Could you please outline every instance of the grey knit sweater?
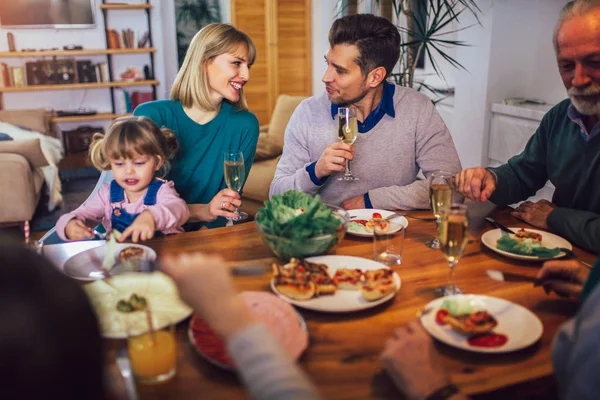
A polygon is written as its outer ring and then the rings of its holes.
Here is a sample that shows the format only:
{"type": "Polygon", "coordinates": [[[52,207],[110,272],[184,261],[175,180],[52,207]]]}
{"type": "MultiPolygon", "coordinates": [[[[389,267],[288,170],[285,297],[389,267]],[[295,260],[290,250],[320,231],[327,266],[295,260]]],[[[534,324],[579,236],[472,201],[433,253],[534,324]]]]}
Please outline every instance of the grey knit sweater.
{"type": "Polygon", "coordinates": [[[447,128],[429,98],[413,89],[397,86],[394,93],[395,119],[386,114],[369,132],[359,134],[355,144],[356,150],[354,160],[350,163],[351,171],[361,180],[350,182],[337,180],[338,174],[333,174],[320,187],[312,181],[306,168],[310,163],[316,162],[329,144],[337,141],[337,121],[331,117],[331,105],[326,95],[314,96],[303,101],[294,112],[286,129],[283,153],[270,188],[270,196],[295,189],[314,195],[319,193],[325,203],[340,205],[343,201],[368,193],[373,207],[383,209],[429,209],[428,182],[415,179],[421,168],[426,177],[436,169],[459,173],[461,166],[454,144],[447,128]]]}

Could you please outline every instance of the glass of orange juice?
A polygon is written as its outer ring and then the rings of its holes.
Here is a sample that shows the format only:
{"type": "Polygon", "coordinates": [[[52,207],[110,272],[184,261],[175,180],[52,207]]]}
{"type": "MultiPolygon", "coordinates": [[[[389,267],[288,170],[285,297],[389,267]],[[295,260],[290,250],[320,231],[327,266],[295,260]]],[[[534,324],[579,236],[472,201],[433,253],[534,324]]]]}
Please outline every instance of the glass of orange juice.
{"type": "Polygon", "coordinates": [[[136,326],[137,330],[129,326],[127,344],[133,372],[137,380],[142,383],[157,383],[165,381],[173,377],[176,372],[177,349],[174,324],[170,323],[157,329],[149,330],[147,323],[136,326]],[[141,325],[145,325],[145,329],[140,329],[141,325]]]}

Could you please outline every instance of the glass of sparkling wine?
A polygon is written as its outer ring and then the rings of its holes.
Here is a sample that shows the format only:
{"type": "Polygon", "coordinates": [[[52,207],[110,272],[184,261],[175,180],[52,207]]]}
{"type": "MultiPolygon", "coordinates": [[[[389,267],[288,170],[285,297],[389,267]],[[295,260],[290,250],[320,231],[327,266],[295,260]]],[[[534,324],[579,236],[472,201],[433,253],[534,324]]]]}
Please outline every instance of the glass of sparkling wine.
{"type": "MultiPolygon", "coordinates": [[[[245,170],[243,153],[239,151],[229,151],[224,153],[224,174],[227,187],[237,193],[241,190],[245,180],[245,170]]],[[[233,219],[229,218],[227,220],[232,220],[237,222],[246,220],[248,218],[248,214],[244,212],[240,212],[236,206],[235,213],[239,216],[233,219]]]]}
{"type": "MultiPolygon", "coordinates": [[[[338,118],[339,124],[338,135],[341,142],[351,145],[355,144],[358,134],[357,118],[354,110],[346,107],[340,107],[338,110],[338,118]]],[[[352,175],[349,164],[349,160],[346,159],[345,166],[345,174],[341,176],[337,180],[348,181],[355,181],[360,179],[352,175]]]]}
{"type": "Polygon", "coordinates": [[[449,208],[442,211],[440,220],[438,233],[440,244],[440,248],[449,264],[450,270],[449,275],[448,286],[443,288],[443,292],[444,296],[462,293],[454,284],[454,269],[460,258],[468,241],[468,223],[467,206],[462,204],[452,204],[449,208]]]}
{"type": "MultiPolygon", "coordinates": [[[[453,188],[453,174],[445,171],[435,171],[429,176],[430,192],[430,202],[433,213],[436,219],[436,227],[438,227],[440,222],[441,213],[449,208],[452,204],[453,188]]],[[[425,243],[429,248],[436,249],[440,249],[440,243],[437,237],[425,243]]]]}

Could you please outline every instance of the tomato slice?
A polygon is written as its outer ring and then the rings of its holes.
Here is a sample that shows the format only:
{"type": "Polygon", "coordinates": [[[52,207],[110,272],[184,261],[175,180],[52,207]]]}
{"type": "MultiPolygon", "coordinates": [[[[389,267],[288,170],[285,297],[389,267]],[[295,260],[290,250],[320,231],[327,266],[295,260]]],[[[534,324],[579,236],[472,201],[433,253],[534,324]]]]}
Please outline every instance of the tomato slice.
{"type": "Polygon", "coordinates": [[[381,219],[382,217],[382,215],[381,214],[376,212],[375,214],[374,212],[372,217],[374,218],[378,218],[381,219]]]}
{"type": "Polygon", "coordinates": [[[439,309],[436,314],[435,321],[440,325],[445,325],[446,323],[446,318],[449,314],[449,312],[445,309],[439,309]]]}

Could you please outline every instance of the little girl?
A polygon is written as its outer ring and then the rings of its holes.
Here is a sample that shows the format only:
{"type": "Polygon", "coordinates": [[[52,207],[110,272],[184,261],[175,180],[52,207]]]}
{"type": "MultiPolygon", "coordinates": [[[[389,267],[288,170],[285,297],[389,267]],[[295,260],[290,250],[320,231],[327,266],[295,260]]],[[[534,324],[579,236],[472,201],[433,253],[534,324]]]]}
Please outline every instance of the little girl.
{"type": "Polygon", "coordinates": [[[82,205],[74,211],[60,217],[56,225],[56,230],[61,240],[81,240],[95,237],[90,227],[102,223],[108,233],[113,228],[123,233],[118,241],[124,241],[129,235],[134,242],[153,238],[155,231],[161,231],[166,234],[183,232],[182,225],[189,219],[189,211],[186,203],[175,191],[173,182],[160,179],[155,176],[164,176],[168,171],[170,158],[177,150],[177,142],[173,133],[167,129],[160,129],[153,121],[144,117],[123,117],[115,120],[111,125],[106,135],[98,133],[94,135],[89,154],[93,165],[101,171],[111,169],[114,175],[114,180],[104,185],[82,205]]]}

